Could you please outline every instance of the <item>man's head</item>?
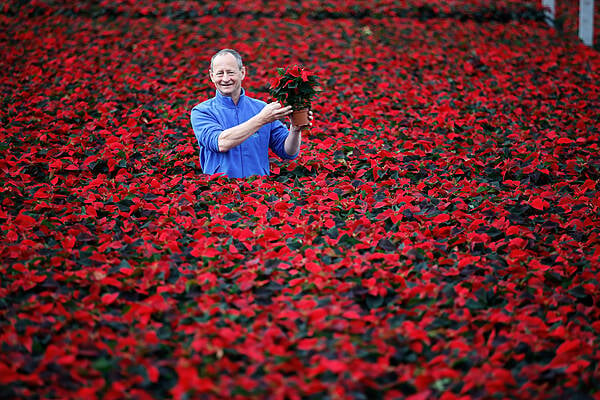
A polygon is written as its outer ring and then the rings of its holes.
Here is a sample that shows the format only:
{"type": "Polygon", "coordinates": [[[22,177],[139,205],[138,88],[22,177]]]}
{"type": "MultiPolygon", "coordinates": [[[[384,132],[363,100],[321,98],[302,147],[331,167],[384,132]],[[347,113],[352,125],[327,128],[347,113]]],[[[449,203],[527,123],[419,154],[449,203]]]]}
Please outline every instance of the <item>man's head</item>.
{"type": "Polygon", "coordinates": [[[245,76],[245,69],[240,54],[234,50],[230,49],[223,49],[216,53],[211,59],[209,75],[211,80],[217,89],[222,95],[231,97],[236,103],[241,93],[241,84],[245,76]]]}

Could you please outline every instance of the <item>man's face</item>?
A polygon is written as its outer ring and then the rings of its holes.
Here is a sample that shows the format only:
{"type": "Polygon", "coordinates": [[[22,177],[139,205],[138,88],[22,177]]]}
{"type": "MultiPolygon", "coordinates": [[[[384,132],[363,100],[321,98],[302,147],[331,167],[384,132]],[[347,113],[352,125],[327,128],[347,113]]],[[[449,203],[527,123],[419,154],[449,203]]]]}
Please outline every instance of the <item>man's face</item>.
{"type": "Polygon", "coordinates": [[[239,97],[241,93],[241,84],[245,76],[245,69],[244,67],[240,70],[234,56],[230,54],[223,54],[214,58],[211,71],[210,72],[210,77],[216,88],[222,95],[232,97],[235,99],[239,97]]]}

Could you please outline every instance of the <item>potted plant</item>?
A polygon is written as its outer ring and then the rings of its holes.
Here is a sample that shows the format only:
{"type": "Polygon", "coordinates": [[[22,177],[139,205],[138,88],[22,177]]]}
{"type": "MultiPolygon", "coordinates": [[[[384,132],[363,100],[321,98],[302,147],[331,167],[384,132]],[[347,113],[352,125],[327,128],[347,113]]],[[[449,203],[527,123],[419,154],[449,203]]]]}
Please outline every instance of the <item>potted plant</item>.
{"type": "Polygon", "coordinates": [[[271,96],[284,105],[291,106],[293,111],[291,117],[293,126],[305,126],[309,124],[308,113],[311,107],[311,101],[320,89],[317,76],[300,65],[293,65],[285,68],[277,68],[278,76],[271,81],[269,92],[271,96]]]}

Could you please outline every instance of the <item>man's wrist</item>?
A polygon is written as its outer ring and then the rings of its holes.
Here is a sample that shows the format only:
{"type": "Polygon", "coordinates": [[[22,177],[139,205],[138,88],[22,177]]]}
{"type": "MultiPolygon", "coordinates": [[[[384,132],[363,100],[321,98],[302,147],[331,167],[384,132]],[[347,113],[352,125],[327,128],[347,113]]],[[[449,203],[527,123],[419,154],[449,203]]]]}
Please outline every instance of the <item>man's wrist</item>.
{"type": "Polygon", "coordinates": [[[260,126],[258,127],[262,127],[262,126],[267,124],[266,120],[262,116],[260,113],[258,115],[257,113],[254,117],[255,122],[260,126]]]}

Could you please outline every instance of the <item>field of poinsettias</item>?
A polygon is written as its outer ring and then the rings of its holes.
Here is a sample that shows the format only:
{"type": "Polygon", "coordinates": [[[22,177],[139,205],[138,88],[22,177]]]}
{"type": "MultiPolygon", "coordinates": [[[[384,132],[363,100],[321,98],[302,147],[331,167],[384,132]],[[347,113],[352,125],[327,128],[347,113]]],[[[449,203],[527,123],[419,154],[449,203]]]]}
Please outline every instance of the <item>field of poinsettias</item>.
{"type": "Polygon", "coordinates": [[[600,53],[547,27],[538,1],[434,0],[256,1],[122,1],[11,0],[0,5],[0,150],[0,398],[148,399],[153,398],[381,399],[600,398],[600,53]],[[263,100],[277,67],[300,62],[320,76],[323,90],[314,104],[315,124],[305,135],[300,157],[288,164],[272,158],[273,176],[236,180],[200,174],[197,145],[188,119],[191,107],[215,93],[206,75],[211,54],[224,47],[233,47],[243,54],[249,72],[244,84],[248,93],[263,100]]]}

